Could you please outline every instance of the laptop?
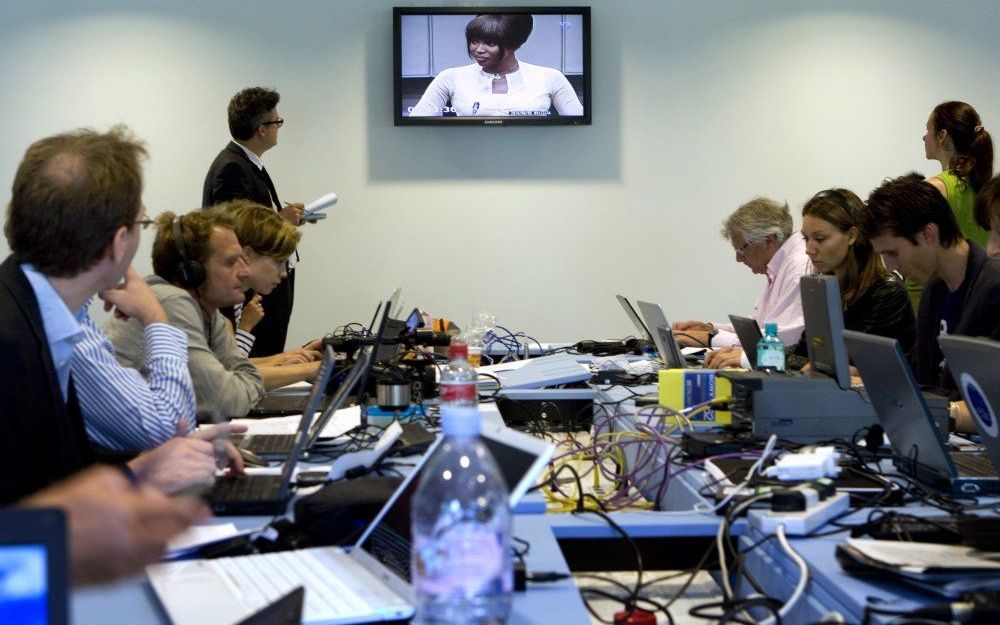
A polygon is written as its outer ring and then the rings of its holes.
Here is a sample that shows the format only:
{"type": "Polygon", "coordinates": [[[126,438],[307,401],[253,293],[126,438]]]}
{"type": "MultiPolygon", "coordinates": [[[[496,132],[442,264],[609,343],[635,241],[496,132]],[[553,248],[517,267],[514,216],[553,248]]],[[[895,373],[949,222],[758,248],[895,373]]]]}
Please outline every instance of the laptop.
{"type": "MultiPolygon", "coordinates": [[[[309,401],[312,389],[299,392],[280,389],[276,392],[268,392],[249,412],[246,418],[265,418],[285,416],[289,416],[302,413],[309,401]]],[[[329,401],[328,397],[324,395],[320,399],[320,409],[324,408],[329,401]]]]}
{"type": "Polygon", "coordinates": [[[824,374],[834,379],[839,387],[844,390],[851,389],[851,384],[848,354],[842,335],[844,328],[843,311],[839,283],[835,275],[807,275],[800,278],[800,291],[805,323],[805,334],[808,351],[809,361],[814,372],[824,374]]]}
{"type": "Polygon", "coordinates": [[[762,336],[761,330],[756,320],[746,317],[735,315],[729,315],[730,321],[739,340],[741,346],[749,361],[751,368],[756,370],[756,357],[757,345],[762,336]]]}
{"type": "MultiPolygon", "coordinates": [[[[235,622],[296,586],[303,585],[307,591],[302,623],[309,625],[336,623],[362,623],[408,619],[414,614],[414,595],[410,584],[411,564],[410,502],[429,459],[434,457],[442,439],[438,439],[400,486],[352,548],[327,547],[208,560],[193,560],[162,563],[146,567],[150,582],[172,622],[178,625],[204,625],[207,614],[217,623],[235,622]]],[[[510,488],[510,502],[512,507],[539,478],[555,448],[545,441],[502,427],[483,429],[482,439],[493,455],[510,488]]]]}
{"type": "Polygon", "coordinates": [[[616,298],[629,319],[635,327],[638,332],[640,337],[648,343],[653,343],[653,337],[648,328],[639,317],[635,309],[627,297],[620,295],[615,295],[616,298]]]}
{"type": "Polygon", "coordinates": [[[329,378],[332,369],[333,355],[332,347],[327,346],[324,360],[317,376],[317,382],[310,397],[310,404],[303,413],[289,454],[279,475],[254,475],[228,476],[218,479],[208,497],[209,503],[215,513],[227,515],[256,515],[280,513],[284,510],[291,496],[292,478],[299,458],[304,450],[309,428],[318,409],[321,392],[329,378]]]}
{"type": "Polygon", "coordinates": [[[989,339],[958,336],[943,335],[938,337],[939,344],[945,355],[947,363],[980,433],[982,442],[994,467],[1000,467],[1000,427],[997,420],[997,410],[1000,406],[1000,382],[996,368],[1000,360],[1000,343],[989,339]]]}
{"type": "Polygon", "coordinates": [[[49,625],[65,625],[70,623],[68,613],[69,563],[65,512],[52,509],[9,509],[0,510],[0,623],[43,623],[49,625]]]}
{"type": "Polygon", "coordinates": [[[637,301],[637,305],[647,327],[654,329],[654,343],[665,365],[669,368],[686,368],[687,364],[680,346],[676,341],[671,327],[664,314],[661,307],[657,304],[643,301],[637,301]]]}
{"type": "MultiPolygon", "coordinates": [[[[355,388],[371,363],[371,348],[366,347],[362,349],[355,363],[348,371],[345,378],[333,396],[323,405],[320,417],[312,422],[304,448],[307,452],[313,449],[327,424],[338,411],[346,406],[355,388]]],[[[267,459],[283,459],[291,453],[295,438],[295,434],[248,434],[239,441],[239,446],[267,459]]]]}
{"type": "Polygon", "coordinates": [[[853,331],[843,331],[843,337],[852,358],[862,377],[878,418],[888,437],[894,454],[894,462],[900,470],[921,482],[961,496],[980,495],[1000,492],[1000,479],[986,455],[976,452],[950,452],[935,425],[931,412],[897,340],[853,331]]]}

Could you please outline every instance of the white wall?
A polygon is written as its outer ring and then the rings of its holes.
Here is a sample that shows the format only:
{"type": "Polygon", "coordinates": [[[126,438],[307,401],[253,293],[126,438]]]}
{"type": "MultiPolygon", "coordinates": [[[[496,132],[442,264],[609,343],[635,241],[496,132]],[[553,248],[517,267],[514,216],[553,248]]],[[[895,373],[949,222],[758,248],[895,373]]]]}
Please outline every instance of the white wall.
{"type": "MultiPolygon", "coordinates": [[[[493,311],[502,324],[549,341],[625,335],[631,329],[611,296],[616,292],[663,302],[671,317],[715,318],[748,309],[763,283],[734,261],[731,247],[717,233],[721,220],[742,202],[759,193],[790,201],[796,215],[809,195],[830,185],[847,186],[865,196],[882,178],[912,170],[936,174],[937,164],[923,160],[921,138],[928,111],[941,100],[958,99],[974,103],[991,131],[1000,128],[999,21],[993,2],[869,2],[593,0],[594,123],[591,127],[517,128],[397,128],[392,126],[391,6],[399,1],[357,0],[274,3],[254,0],[41,3],[36,0],[8,0],[0,5],[0,93],[3,97],[0,139],[0,187],[7,190],[23,151],[33,140],[67,128],[125,122],[150,144],[145,200],[149,213],[198,207],[205,170],[226,141],[225,107],[230,96],[245,85],[271,85],[282,93],[280,145],[264,157],[283,199],[306,201],[334,189],[342,200],[327,222],[305,228],[291,341],[305,340],[348,320],[367,319],[376,300],[402,284],[405,301],[464,322],[473,308],[493,311]]],[[[149,235],[137,257],[139,271],[149,271],[149,235]]]]}

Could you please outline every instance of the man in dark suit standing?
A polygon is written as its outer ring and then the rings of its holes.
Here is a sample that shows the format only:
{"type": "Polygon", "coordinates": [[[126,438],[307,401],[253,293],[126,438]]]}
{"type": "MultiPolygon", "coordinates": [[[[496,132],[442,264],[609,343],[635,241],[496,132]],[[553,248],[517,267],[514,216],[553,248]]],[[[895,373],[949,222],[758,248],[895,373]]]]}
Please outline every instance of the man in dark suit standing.
{"type": "MultiPolygon", "coordinates": [[[[239,92],[231,99],[228,109],[228,125],[233,139],[218,155],[208,170],[203,187],[203,207],[209,207],[221,202],[237,199],[247,199],[266,206],[272,206],[286,220],[296,226],[300,226],[304,205],[300,203],[282,204],[271,179],[262,163],[261,156],[277,144],[279,130],[285,121],[278,115],[277,106],[281,96],[274,90],[258,87],[252,87],[239,92]]],[[[269,356],[284,351],[287,330],[291,315],[294,295],[294,270],[290,265],[287,278],[260,301],[265,315],[253,330],[256,338],[250,357],[269,356]]],[[[233,314],[224,310],[224,314],[232,320],[233,314]]]]}

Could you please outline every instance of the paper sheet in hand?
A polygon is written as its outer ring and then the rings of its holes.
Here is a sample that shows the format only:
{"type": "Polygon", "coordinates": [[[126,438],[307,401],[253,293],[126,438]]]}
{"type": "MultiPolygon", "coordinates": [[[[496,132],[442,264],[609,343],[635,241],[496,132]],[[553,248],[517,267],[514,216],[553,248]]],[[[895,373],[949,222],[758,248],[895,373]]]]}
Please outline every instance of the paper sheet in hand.
{"type": "Polygon", "coordinates": [[[318,198],[304,207],[302,219],[314,219],[323,218],[326,216],[321,213],[328,208],[336,204],[338,200],[336,193],[331,192],[318,198]]]}

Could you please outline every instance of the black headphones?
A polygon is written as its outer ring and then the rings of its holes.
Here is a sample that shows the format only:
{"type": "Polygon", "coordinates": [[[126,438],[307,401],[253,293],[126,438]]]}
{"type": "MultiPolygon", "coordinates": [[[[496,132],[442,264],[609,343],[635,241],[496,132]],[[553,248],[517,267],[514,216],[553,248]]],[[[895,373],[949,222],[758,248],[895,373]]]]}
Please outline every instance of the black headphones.
{"type": "Polygon", "coordinates": [[[187,258],[180,222],[181,217],[179,215],[174,217],[172,224],[173,236],[175,247],[179,254],[181,259],[177,266],[175,279],[178,285],[187,289],[195,289],[204,283],[206,276],[205,270],[203,266],[199,261],[187,258]]]}
{"type": "Polygon", "coordinates": [[[818,192],[814,195],[813,199],[825,198],[831,198],[837,203],[846,211],[854,226],[860,229],[859,216],[855,207],[851,205],[846,196],[838,190],[832,188],[818,192]]]}

